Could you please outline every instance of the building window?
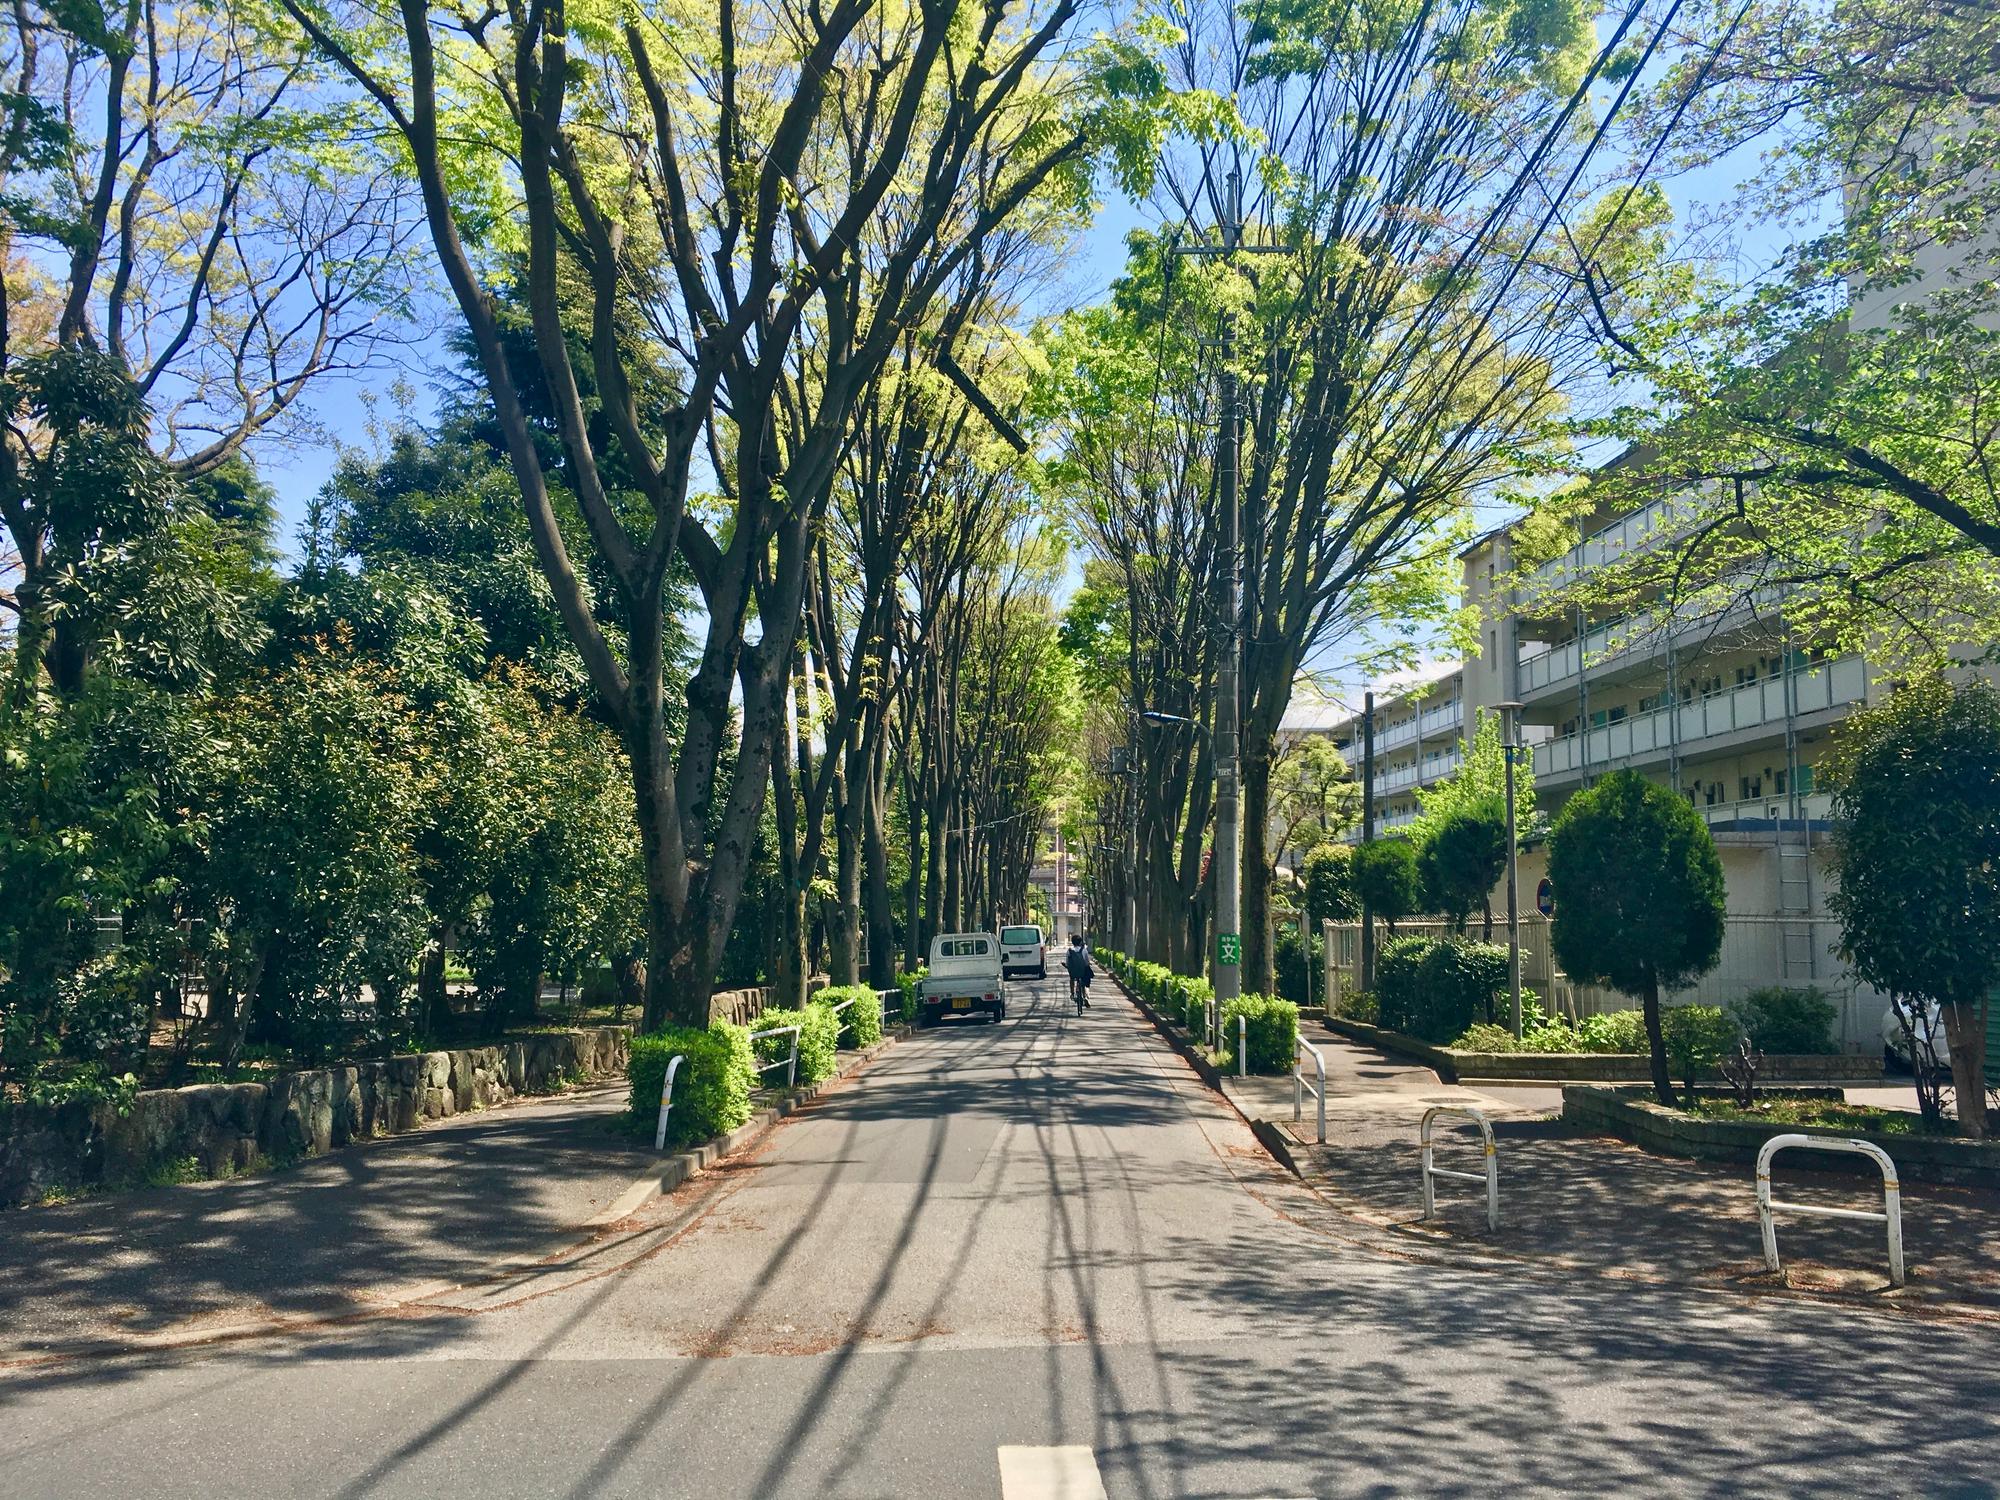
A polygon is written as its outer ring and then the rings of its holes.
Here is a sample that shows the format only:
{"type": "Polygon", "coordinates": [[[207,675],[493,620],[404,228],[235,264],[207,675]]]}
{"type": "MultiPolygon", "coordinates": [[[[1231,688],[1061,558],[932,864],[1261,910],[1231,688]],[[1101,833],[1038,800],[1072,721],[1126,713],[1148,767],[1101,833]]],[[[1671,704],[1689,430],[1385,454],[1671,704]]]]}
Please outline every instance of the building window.
{"type": "Polygon", "coordinates": [[[1721,784],[1717,783],[1707,783],[1704,789],[1704,795],[1705,805],[1712,806],[1716,805],[1720,802],[1722,789],[1721,784]]]}
{"type": "Polygon", "coordinates": [[[1606,710],[1595,710],[1590,717],[1591,728],[1601,728],[1605,726],[1608,720],[1608,714],[1606,710]]]}
{"type": "Polygon", "coordinates": [[[1784,770],[1777,770],[1772,775],[1774,795],[1782,796],[1786,794],[1787,790],[1788,773],[1784,770]]]}
{"type": "Polygon", "coordinates": [[[1625,720],[1628,713],[1627,708],[1623,705],[1618,705],[1611,708],[1608,712],[1609,722],[1615,724],[1625,720]]]}
{"type": "Polygon", "coordinates": [[[1740,796],[1739,800],[1747,801],[1755,799],[1762,795],[1762,777],[1741,776],[1739,780],[1740,796]]]}
{"type": "Polygon", "coordinates": [[[1801,763],[1798,768],[1798,790],[1801,795],[1809,794],[1813,791],[1814,783],[1814,767],[1809,763],[1801,763]]]}

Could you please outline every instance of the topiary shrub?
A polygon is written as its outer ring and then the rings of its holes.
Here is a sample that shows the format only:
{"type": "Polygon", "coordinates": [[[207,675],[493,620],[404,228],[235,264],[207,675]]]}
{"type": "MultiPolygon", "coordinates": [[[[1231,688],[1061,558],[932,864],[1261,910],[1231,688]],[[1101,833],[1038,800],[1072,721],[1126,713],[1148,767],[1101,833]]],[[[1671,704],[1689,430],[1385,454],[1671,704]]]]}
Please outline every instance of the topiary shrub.
{"type": "Polygon", "coordinates": [[[658,1033],[633,1037],[630,1044],[628,1117],[633,1132],[649,1138],[656,1126],[662,1086],[669,1060],[678,1053],[685,1057],[676,1076],[667,1140],[671,1144],[705,1141],[739,1127],[750,1118],[756,1075],[748,1029],[719,1019],[706,1028],[672,1027],[658,1033]]]}
{"type": "Polygon", "coordinates": [[[927,975],[927,967],[921,967],[916,970],[899,974],[896,984],[900,992],[900,1013],[903,1024],[913,1026],[917,1020],[921,987],[927,975]]]}
{"type": "Polygon", "coordinates": [[[1217,1067],[1226,1072],[1234,1069],[1239,1016],[1244,1018],[1249,1072],[1260,1074],[1290,1073],[1294,1062],[1299,1008],[1288,999],[1248,993],[1223,1005],[1221,1018],[1222,1048],[1217,1058],[1217,1067]]]}
{"type": "Polygon", "coordinates": [[[1425,956],[1437,943],[1435,939],[1421,936],[1408,936],[1389,940],[1376,959],[1374,995],[1378,1001],[1379,1025],[1393,1031],[1412,1033],[1420,1005],[1421,970],[1425,956]]]}
{"type": "Polygon", "coordinates": [[[1714,1070],[1725,1052],[1734,1046],[1740,1032],[1735,1020],[1718,1006],[1686,1005],[1669,1008],[1662,1013],[1661,1024],[1669,1066],[1680,1077],[1692,1104],[1695,1079],[1699,1074],[1714,1070]]]}
{"type": "MultiPolygon", "coordinates": [[[[1437,1045],[1449,1044],[1474,1022],[1493,1022],[1495,997],[1508,981],[1508,954],[1505,947],[1454,937],[1429,943],[1417,961],[1414,1004],[1401,1030],[1437,1045]]],[[[1378,988],[1386,988],[1378,963],[1378,988]]]]}
{"type": "Polygon", "coordinates": [[[1840,1050],[1833,1034],[1838,1011],[1827,993],[1815,986],[1797,988],[1775,986],[1754,990],[1733,1002],[1728,1008],[1754,1048],[1770,1054],[1834,1054],[1840,1050]]]}
{"type": "Polygon", "coordinates": [[[881,1000],[872,987],[861,985],[830,987],[819,992],[813,998],[813,1004],[833,1007],[851,1001],[838,1015],[840,1034],[852,1048],[860,1048],[868,1046],[879,1040],[882,1032],[881,1000]]]}
{"type": "MultiPolygon", "coordinates": [[[[796,1083],[805,1087],[822,1081],[833,1074],[837,1059],[839,1021],[826,1006],[811,1002],[803,1009],[766,1009],[755,1019],[756,1032],[799,1025],[796,1083]]],[[[781,1035],[759,1038],[754,1044],[760,1066],[780,1062],[790,1054],[791,1037],[781,1035]]],[[[783,1085],[786,1075],[782,1068],[764,1067],[761,1075],[765,1083],[783,1085]]]]}

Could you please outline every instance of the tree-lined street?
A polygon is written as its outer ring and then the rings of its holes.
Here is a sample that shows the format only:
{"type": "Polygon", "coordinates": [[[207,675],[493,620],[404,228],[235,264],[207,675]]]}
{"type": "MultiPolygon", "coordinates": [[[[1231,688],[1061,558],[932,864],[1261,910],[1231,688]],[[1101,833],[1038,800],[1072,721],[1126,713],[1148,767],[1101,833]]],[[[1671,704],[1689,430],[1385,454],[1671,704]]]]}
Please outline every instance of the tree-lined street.
{"type": "MultiPolygon", "coordinates": [[[[1015,1455],[1004,1487],[1001,1449],[1083,1448],[1109,1497],[1481,1493],[1522,1485],[1553,1493],[1976,1492],[1996,1440],[1989,1327],[1798,1302],[1449,1262],[1345,1217],[1273,1164],[1241,1121],[1104,985],[1091,1012],[1073,1016],[1051,978],[1002,1025],[951,1025],[902,1042],[751,1150],[633,1215],[583,1252],[359,1321],[137,1357],[81,1356],[0,1376],[0,1494],[101,1491],[128,1483],[136,1463],[205,1494],[429,1494],[442,1487],[548,1494],[1044,1496],[1097,1490],[1023,1487],[1043,1460],[1015,1455]],[[1911,1445],[1905,1417],[1928,1407],[1941,1380],[1965,1395],[1964,1416],[1911,1445]]],[[[272,1247],[328,1229],[302,1213],[263,1226],[272,1247]]],[[[37,1321],[32,1302],[10,1296],[6,1327],[11,1356],[37,1321]]],[[[282,1176],[234,1185],[256,1197],[289,1190],[282,1176]]],[[[315,1190],[335,1200],[360,1188],[330,1180],[315,1190]]]]}

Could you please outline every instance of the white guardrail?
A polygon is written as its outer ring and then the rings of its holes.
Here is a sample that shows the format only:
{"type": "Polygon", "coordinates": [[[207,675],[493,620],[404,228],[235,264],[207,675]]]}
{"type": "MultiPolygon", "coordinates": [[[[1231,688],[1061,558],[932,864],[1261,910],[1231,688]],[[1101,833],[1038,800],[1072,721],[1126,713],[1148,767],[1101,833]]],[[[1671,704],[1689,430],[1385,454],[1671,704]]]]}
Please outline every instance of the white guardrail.
{"type": "Polygon", "coordinates": [[[1311,1090],[1317,1102],[1317,1143],[1323,1145],[1326,1141],[1326,1075],[1324,1058],[1319,1049],[1301,1038],[1295,1037],[1295,1063],[1293,1071],[1295,1081],[1293,1121],[1302,1119],[1303,1094],[1311,1090]],[[1317,1077],[1317,1086],[1305,1084],[1301,1063],[1308,1054],[1314,1061],[1317,1077]]]}
{"type": "Polygon", "coordinates": [[[685,1060],[685,1054],[676,1054],[670,1059],[665,1074],[656,1130],[655,1151],[663,1150],[665,1144],[674,1083],[678,1069],[685,1060]]]}
{"type": "Polygon", "coordinates": [[[1899,1185],[1893,1161],[1879,1145],[1859,1140],[1808,1136],[1794,1133],[1774,1136],[1761,1147],[1756,1164],[1756,1188],[1757,1206],[1767,1267],[1774,1273],[1782,1271],[1775,1234],[1774,1212],[1780,1210],[1795,1214],[1885,1224],[1891,1283],[1899,1287],[1905,1284],[1899,1185]],[[1801,1149],[1861,1155],[1876,1163],[1882,1177],[1884,1208],[1881,1213],[1777,1200],[1771,1194],[1771,1163],[1778,1150],[1801,1149]]]}
{"type": "Polygon", "coordinates": [[[801,1030],[799,1024],[752,1032],[749,1039],[752,1044],[760,1039],[790,1033],[792,1040],[789,1056],[766,1064],[760,1064],[756,1070],[760,1073],[782,1065],[787,1067],[787,1087],[795,1086],[799,1039],[801,1030]]]}
{"type": "Polygon", "coordinates": [[[1491,1127],[1481,1110],[1470,1105],[1441,1105],[1428,1108],[1423,1115],[1420,1127],[1423,1215],[1424,1220],[1432,1217],[1435,1205],[1434,1179],[1443,1178],[1486,1183],[1488,1229],[1497,1231],[1499,1224],[1499,1203],[1496,1147],[1491,1127]],[[1435,1168],[1434,1163],[1433,1129],[1436,1117],[1442,1114],[1461,1116],[1469,1119],[1479,1127],[1483,1144],[1484,1174],[1435,1168]]]}
{"type": "Polygon", "coordinates": [[[1236,1052],[1237,1074],[1239,1078],[1247,1077],[1247,1016],[1239,1011],[1238,1020],[1238,1031],[1236,1052]]]}

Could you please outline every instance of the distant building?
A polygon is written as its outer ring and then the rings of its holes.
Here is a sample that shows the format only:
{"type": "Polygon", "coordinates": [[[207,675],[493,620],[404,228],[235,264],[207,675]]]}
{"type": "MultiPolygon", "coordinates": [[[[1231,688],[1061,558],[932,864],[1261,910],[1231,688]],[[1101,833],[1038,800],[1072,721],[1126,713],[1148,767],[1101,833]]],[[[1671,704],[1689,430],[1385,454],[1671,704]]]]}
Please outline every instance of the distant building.
{"type": "Polygon", "coordinates": [[[1073,857],[1059,828],[1051,828],[1044,831],[1045,843],[1038,860],[1030,872],[1030,883],[1045,895],[1051,918],[1050,943],[1066,943],[1071,934],[1083,932],[1083,893],[1074,865],[1073,857]]]}

